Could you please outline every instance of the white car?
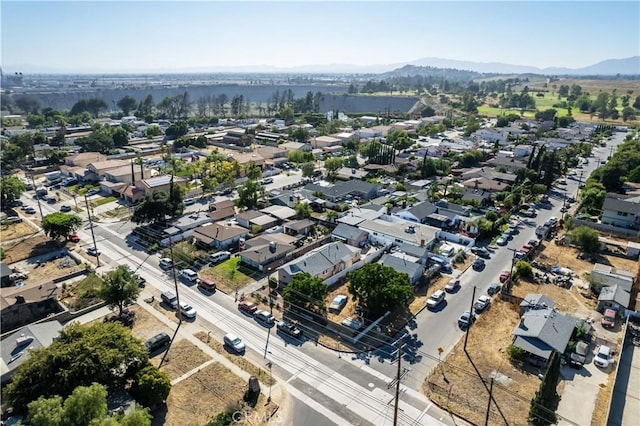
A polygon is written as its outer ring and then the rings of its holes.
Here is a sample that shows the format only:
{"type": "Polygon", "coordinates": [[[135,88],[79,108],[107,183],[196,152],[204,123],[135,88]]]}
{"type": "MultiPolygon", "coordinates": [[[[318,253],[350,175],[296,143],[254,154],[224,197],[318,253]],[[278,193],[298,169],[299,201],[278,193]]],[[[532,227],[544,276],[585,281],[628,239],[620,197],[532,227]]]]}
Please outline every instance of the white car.
{"type": "Polygon", "coordinates": [[[500,246],[503,246],[507,244],[508,243],[508,239],[504,236],[500,236],[496,241],[496,244],[500,246]]]}
{"type": "Polygon", "coordinates": [[[603,345],[599,347],[599,348],[594,358],[594,364],[599,367],[606,368],[613,362],[613,358],[611,354],[611,348],[607,346],[603,345]]]}
{"type": "Polygon", "coordinates": [[[187,318],[192,319],[196,317],[197,312],[193,307],[188,304],[184,303],[180,303],[180,311],[183,316],[183,317],[187,318]]]}
{"type": "Polygon", "coordinates": [[[481,295],[474,304],[474,309],[476,313],[480,313],[487,309],[491,302],[491,297],[486,295],[481,295]]]}
{"type": "Polygon", "coordinates": [[[426,304],[428,309],[436,309],[439,305],[445,301],[445,292],[442,290],[438,290],[429,297],[426,304]]]}
{"type": "Polygon", "coordinates": [[[231,348],[232,349],[237,353],[241,353],[245,351],[245,345],[239,337],[231,333],[227,333],[224,337],[224,344],[231,348]]]}

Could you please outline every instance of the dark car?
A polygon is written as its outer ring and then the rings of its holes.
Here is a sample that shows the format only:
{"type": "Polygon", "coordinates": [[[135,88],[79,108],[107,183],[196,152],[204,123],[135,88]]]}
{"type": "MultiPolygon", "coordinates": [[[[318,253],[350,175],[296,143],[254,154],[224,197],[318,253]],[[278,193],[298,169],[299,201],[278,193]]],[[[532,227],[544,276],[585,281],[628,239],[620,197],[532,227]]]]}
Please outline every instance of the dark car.
{"type": "Polygon", "coordinates": [[[149,352],[152,353],[156,351],[169,345],[171,339],[167,333],[162,332],[152,337],[146,341],[144,345],[149,352]]]}
{"type": "Polygon", "coordinates": [[[488,294],[490,295],[497,294],[501,289],[501,285],[495,282],[492,282],[487,291],[488,294]]]}
{"type": "Polygon", "coordinates": [[[488,258],[490,257],[490,253],[486,248],[482,247],[472,247],[471,250],[472,253],[480,257],[484,258],[488,258]]]}
{"type": "Polygon", "coordinates": [[[294,338],[298,339],[302,336],[303,332],[294,324],[288,321],[281,321],[277,323],[277,330],[294,338]]]}
{"type": "Polygon", "coordinates": [[[472,264],[474,270],[480,270],[484,268],[485,267],[485,263],[483,259],[479,258],[478,258],[473,262],[473,266],[472,264]]]}

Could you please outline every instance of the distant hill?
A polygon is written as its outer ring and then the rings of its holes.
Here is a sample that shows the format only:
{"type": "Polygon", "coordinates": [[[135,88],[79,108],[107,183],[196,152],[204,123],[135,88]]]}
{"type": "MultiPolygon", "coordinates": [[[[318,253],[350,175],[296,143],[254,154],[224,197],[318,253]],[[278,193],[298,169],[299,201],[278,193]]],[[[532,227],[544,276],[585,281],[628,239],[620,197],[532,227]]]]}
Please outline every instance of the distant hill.
{"type": "Polygon", "coordinates": [[[469,80],[489,77],[496,74],[488,74],[462,69],[442,68],[431,66],[406,65],[402,67],[386,73],[382,74],[383,77],[406,77],[420,75],[426,77],[437,77],[446,78],[450,80],[469,80]]]}
{"type": "Polygon", "coordinates": [[[569,68],[559,67],[541,68],[530,66],[508,64],[493,62],[478,62],[453,60],[438,58],[423,58],[412,62],[408,65],[423,66],[474,71],[482,73],[517,74],[567,75],[585,76],[588,75],[640,75],[640,56],[635,56],[630,58],[605,60],[596,64],[580,68],[569,68]]]}

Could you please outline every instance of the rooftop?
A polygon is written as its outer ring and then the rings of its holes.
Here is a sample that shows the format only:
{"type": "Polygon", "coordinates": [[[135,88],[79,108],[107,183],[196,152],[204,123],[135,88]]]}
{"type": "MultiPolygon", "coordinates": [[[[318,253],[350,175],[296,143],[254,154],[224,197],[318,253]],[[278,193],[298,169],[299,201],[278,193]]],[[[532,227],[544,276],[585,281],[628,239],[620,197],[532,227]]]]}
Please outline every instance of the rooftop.
{"type": "Polygon", "coordinates": [[[360,228],[375,234],[380,233],[391,237],[400,242],[405,242],[414,244],[422,247],[431,243],[434,239],[439,230],[438,228],[422,224],[403,221],[393,222],[387,221],[380,219],[366,220],[359,225],[360,228]]]}

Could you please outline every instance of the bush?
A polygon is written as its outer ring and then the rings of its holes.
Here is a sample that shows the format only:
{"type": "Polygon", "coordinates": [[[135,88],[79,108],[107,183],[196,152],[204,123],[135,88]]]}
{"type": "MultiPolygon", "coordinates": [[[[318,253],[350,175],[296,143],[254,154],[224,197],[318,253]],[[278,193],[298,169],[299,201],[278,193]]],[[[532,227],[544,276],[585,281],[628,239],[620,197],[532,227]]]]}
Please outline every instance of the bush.
{"type": "Polygon", "coordinates": [[[512,344],[507,349],[507,353],[511,361],[515,362],[519,362],[523,360],[524,358],[525,353],[523,349],[512,344]]]}
{"type": "Polygon", "coordinates": [[[533,271],[531,266],[528,262],[521,260],[515,264],[515,270],[516,272],[519,276],[529,278],[533,276],[533,271]]]}
{"type": "Polygon", "coordinates": [[[153,406],[164,402],[168,396],[171,389],[171,382],[167,374],[161,371],[153,365],[149,364],[139,372],[136,378],[136,382],[133,388],[133,393],[136,399],[141,403],[147,406],[153,406]]]}

